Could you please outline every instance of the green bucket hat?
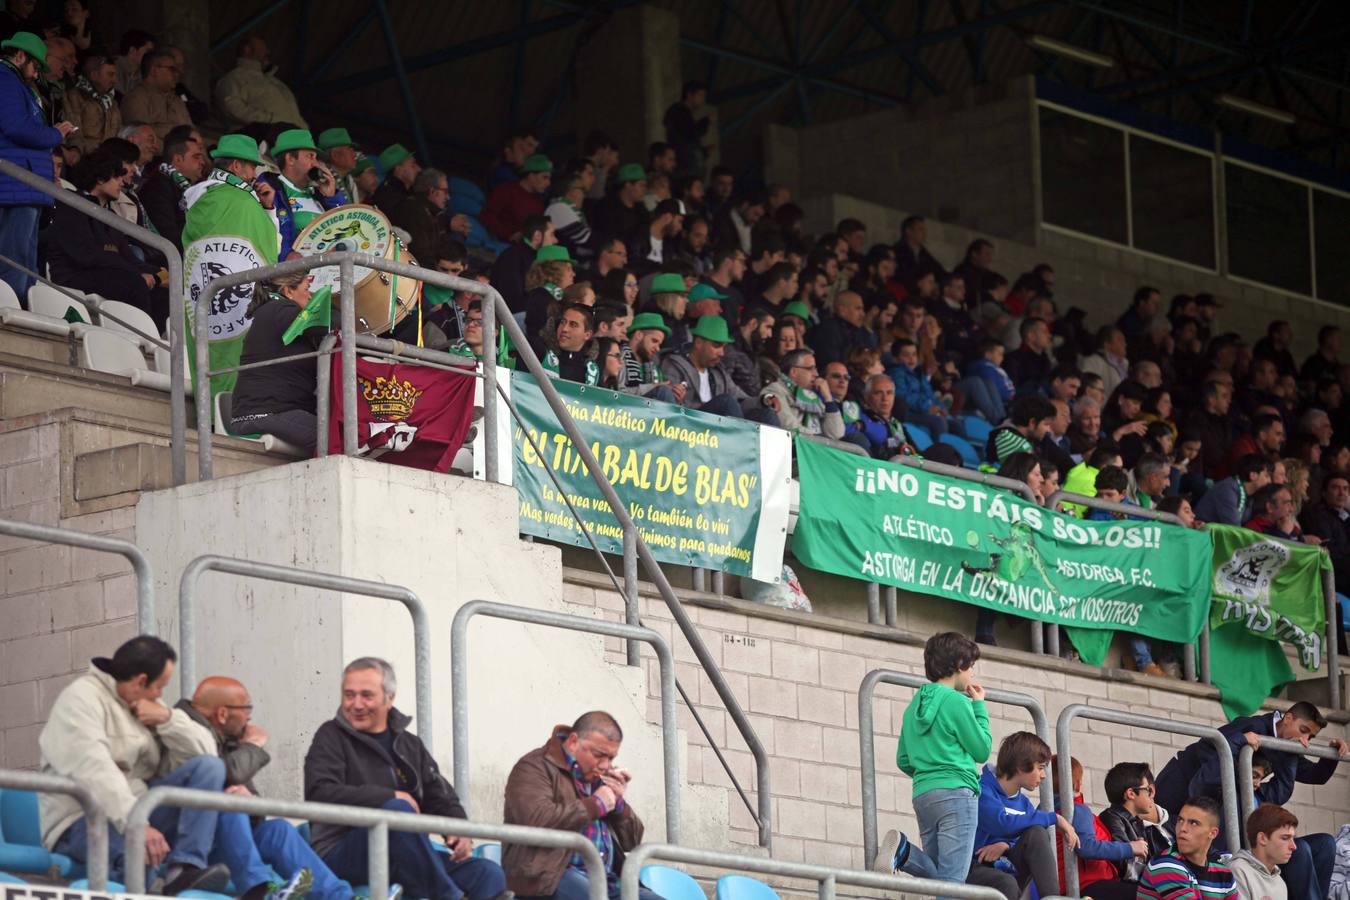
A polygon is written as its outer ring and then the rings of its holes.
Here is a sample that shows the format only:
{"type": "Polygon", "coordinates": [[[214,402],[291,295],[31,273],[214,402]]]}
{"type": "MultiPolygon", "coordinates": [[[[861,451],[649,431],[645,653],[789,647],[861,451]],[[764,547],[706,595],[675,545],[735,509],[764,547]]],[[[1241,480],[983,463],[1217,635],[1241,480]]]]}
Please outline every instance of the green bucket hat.
{"type": "Polygon", "coordinates": [[[400,143],[396,143],[385,148],[379,155],[379,164],[382,171],[387,174],[395,167],[414,154],[400,143]]]}
{"type": "Polygon", "coordinates": [[[236,159],[261,165],[256,139],[244,134],[228,134],[221,137],[216,147],[210,154],[213,159],[236,159]]]}
{"type": "Polygon", "coordinates": [[[785,306],[782,312],[782,316],[794,316],[801,319],[805,322],[810,322],[810,311],[806,305],[800,301],[793,301],[785,306]]]}
{"type": "Polygon", "coordinates": [[[553,165],[550,159],[546,156],[542,154],[535,154],[528,157],[520,166],[519,171],[521,175],[544,172],[553,172],[553,165]]]}
{"type": "Polygon", "coordinates": [[[629,182],[643,181],[647,177],[644,169],[640,164],[634,163],[629,163],[619,167],[616,176],[617,183],[621,184],[629,182]]]}
{"type": "Polygon", "coordinates": [[[318,145],[320,149],[326,152],[341,146],[356,146],[346,128],[328,128],[318,135],[318,145]]]}
{"type": "Polygon", "coordinates": [[[297,150],[308,150],[317,151],[312,134],[306,129],[289,129],[279,134],[274,145],[271,149],[271,154],[274,158],[285,152],[297,150]]]}
{"type": "Polygon", "coordinates": [[[661,314],[648,312],[636,315],[626,331],[630,333],[642,330],[659,330],[668,338],[672,330],[665,324],[661,314]]]}
{"type": "Polygon", "coordinates": [[[39,67],[43,72],[48,71],[47,56],[47,49],[42,38],[33,32],[22,31],[14,33],[10,38],[0,43],[0,49],[18,49],[23,51],[39,63],[39,67]]]}
{"type": "Polygon", "coordinates": [[[705,283],[699,283],[692,288],[687,296],[690,303],[708,299],[713,299],[724,300],[728,299],[728,295],[721,293],[711,286],[705,283]]]}
{"type": "Polygon", "coordinates": [[[559,244],[539,247],[534,262],[541,262],[556,261],[569,263],[575,265],[576,261],[570,255],[566,246],[559,244]]]}
{"type": "Polygon", "coordinates": [[[688,293],[682,276],[674,273],[663,273],[655,276],[651,283],[650,294],[673,293],[684,294],[688,293]]]}
{"type": "Polygon", "coordinates": [[[726,319],[719,315],[706,315],[699,318],[690,333],[692,337],[699,337],[716,343],[727,344],[732,343],[726,319]]]}

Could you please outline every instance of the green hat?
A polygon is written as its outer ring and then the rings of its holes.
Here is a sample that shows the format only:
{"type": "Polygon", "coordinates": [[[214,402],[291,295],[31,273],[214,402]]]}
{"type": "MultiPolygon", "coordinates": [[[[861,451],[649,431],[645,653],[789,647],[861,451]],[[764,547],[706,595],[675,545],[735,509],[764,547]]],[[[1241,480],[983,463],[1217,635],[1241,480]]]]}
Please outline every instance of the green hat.
{"type": "Polygon", "coordinates": [[[374,167],[375,163],[368,155],[361,154],[358,158],[356,163],[352,171],[353,176],[359,175],[368,169],[374,167]]]}
{"type": "Polygon", "coordinates": [[[312,150],[318,152],[312,134],[306,129],[288,129],[279,134],[271,150],[271,155],[276,159],[281,153],[297,150],[312,150]]]}
{"type": "Polygon", "coordinates": [[[396,143],[385,148],[379,155],[379,164],[382,171],[387,174],[394,168],[414,154],[400,143],[396,143]]]}
{"type": "Polygon", "coordinates": [[[41,70],[45,72],[49,69],[46,61],[47,55],[47,49],[42,38],[31,32],[22,31],[14,33],[9,39],[0,42],[0,49],[7,49],[12,48],[22,50],[37,61],[41,70]]]}
{"type": "Polygon", "coordinates": [[[692,337],[699,337],[716,343],[727,344],[732,343],[732,339],[729,334],[728,326],[725,318],[719,315],[706,315],[699,318],[695,326],[690,332],[692,337]]]}
{"type": "Polygon", "coordinates": [[[659,330],[669,338],[672,330],[665,324],[661,315],[652,311],[635,316],[627,330],[630,334],[640,330],[659,330]]]}
{"type": "Polygon", "coordinates": [[[634,163],[629,163],[619,167],[616,176],[616,181],[620,184],[645,180],[647,176],[645,170],[640,164],[634,163]]]}
{"type": "Polygon", "coordinates": [[[556,261],[576,264],[576,260],[570,257],[569,252],[566,246],[559,244],[540,247],[536,253],[535,262],[541,262],[556,261]]]}
{"type": "Polygon", "coordinates": [[[682,276],[674,273],[663,273],[655,276],[651,283],[650,294],[673,293],[684,294],[688,293],[682,276]]]}
{"type": "Polygon", "coordinates": [[[261,165],[257,142],[254,138],[244,134],[228,134],[221,137],[216,147],[210,154],[213,159],[236,159],[261,165]]]}
{"type": "Polygon", "coordinates": [[[330,128],[321,132],[318,137],[318,147],[326,152],[337,147],[346,146],[356,146],[346,128],[330,128]]]}
{"type": "Polygon", "coordinates": [[[690,303],[708,299],[714,299],[723,300],[728,299],[728,295],[719,292],[710,285],[703,283],[699,283],[692,288],[687,296],[690,303]]]}
{"type": "Polygon", "coordinates": [[[550,159],[546,156],[542,154],[535,154],[528,157],[521,165],[518,172],[522,175],[534,173],[549,172],[553,172],[553,165],[550,159]]]}
{"type": "Polygon", "coordinates": [[[782,312],[782,316],[794,316],[799,318],[806,322],[810,322],[810,311],[806,304],[800,301],[793,301],[785,306],[782,312]]]}

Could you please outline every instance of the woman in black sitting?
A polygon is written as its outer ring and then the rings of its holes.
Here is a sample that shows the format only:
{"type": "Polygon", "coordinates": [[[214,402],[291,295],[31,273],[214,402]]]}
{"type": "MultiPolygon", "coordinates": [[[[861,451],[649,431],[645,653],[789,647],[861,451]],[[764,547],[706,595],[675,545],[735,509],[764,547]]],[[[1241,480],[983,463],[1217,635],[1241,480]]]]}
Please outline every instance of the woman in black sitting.
{"type": "MultiPolygon", "coordinates": [[[[317,443],[316,391],[317,373],[315,358],[311,357],[239,372],[233,394],[230,431],[238,435],[270,434],[305,451],[307,455],[313,456],[317,443]]],[[[243,343],[240,365],[277,359],[315,351],[328,329],[328,324],[317,324],[304,330],[289,344],[283,344],[283,336],[311,300],[309,272],[301,272],[260,283],[246,314],[253,320],[243,343]]]]}

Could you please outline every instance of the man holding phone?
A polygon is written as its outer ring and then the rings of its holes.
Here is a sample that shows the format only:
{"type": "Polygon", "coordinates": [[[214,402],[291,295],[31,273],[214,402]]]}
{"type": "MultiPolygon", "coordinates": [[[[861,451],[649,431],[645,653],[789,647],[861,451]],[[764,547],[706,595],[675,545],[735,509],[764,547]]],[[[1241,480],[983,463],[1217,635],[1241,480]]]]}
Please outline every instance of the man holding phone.
{"type": "MultiPolygon", "coordinates": [[[[616,720],[607,712],[594,711],[583,714],[573,725],[556,725],[545,744],[522,757],[511,770],[505,789],[504,823],[581,832],[597,847],[605,863],[610,900],[619,899],[619,879],[625,854],[641,842],[645,827],[625,798],[632,776],[614,764],[624,735],[616,720]]],[[[588,881],[582,857],[567,850],[507,844],[502,848],[508,888],[518,896],[554,900],[588,900],[588,881]]],[[[659,896],[642,887],[639,900],[660,900],[659,896]]]]}

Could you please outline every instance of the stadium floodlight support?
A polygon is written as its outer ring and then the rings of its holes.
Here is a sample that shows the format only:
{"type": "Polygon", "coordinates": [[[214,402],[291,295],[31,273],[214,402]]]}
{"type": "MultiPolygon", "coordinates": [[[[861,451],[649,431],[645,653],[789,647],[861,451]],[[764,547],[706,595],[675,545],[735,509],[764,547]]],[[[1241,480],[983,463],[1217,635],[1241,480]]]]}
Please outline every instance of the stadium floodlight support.
{"type": "MultiPolygon", "coordinates": [[[[883,683],[918,689],[929,683],[927,678],[916,674],[887,669],[876,669],[866,675],[860,685],[858,693],[860,767],[861,771],[861,802],[863,821],[864,860],[871,861],[878,851],[878,823],[876,789],[876,761],[874,735],[873,699],[877,685],[883,683]]],[[[1052,741],[1048,718],[1040,702],[1028,694],[992,688],[985,688],[986,701],[1022,708],[1030,713],[1035,733],[1048,744],[1052,741]]],[[[1048,778],[1042,781],[1041,788],[1040,809],[1047,811],[1054,810],[1053,786],[1048,778]]]]}
{"type": "MultiPolygon", "coordinates": [[[[1085,704],[1070,704],[1063,709],[1056,723],[1057,754],[1061,762],[1072,758],[1072,726],[1075,719],[1082,718],[1166,733],[1208,739],[1214,747],[1219,762],[1224,831],[1230,835],[1239,833],[1238,802],[1232,753],[1226,738],[1217,728],[1117,710],[1100,708],[1085,704]]],[[[1072,766],[1066,764],[1058,767],[1059,784],[1055,786],[1061,813],[1070,822],[1073,816],[1074,796],[1072,781],[1072,766]]],[[[1070,853],[1064,856],[1064,884],[1069,897],[1080,897],[1076,854],[1070,853]]]]}
{"type": "MultiPolygon", "coordinates": [[[[1236,774],[1240,822],[1245,823],[1254,810],[1255,786],[1252,771],[1252,762],[1255,751],[1251,745],[1244,743],[1238,754],[1236,774]]],[[[1334,749],[1328,746],[1303,746],[1300,742],[1268,736],[1258,735],[1258,742],[1261,748],[1296,754],[1302,757],[1316,757],[1350,763],[1350,758],[1343,757],[1334,749]]],[[[1243,847],[1250,849],[1250,843],[1244,829],[1238,840],[1230,836],[1228,840],[1230,847],[1239,844],[1243,847]]]]}
{"type": "Polygon", "coordinates": [[[6,160],[0,159],[0,172],[39,192],[51,197],[57,202],[71,207],[106,226],[127,235],[134,240],[163,254],[166,258],[170,335],[170,379],[171,469],[172,483],[176,486],[186,483],[186,450],[185,331],[185,305],[183,299],[183,266],[181,253],[171,241],[67,190],[58,185],[6,160]]]}
{"type": "Polygon", "coordinates": [[[388,836],[391,831],[491,839],[518,845],[568,850],[583,857],[588,881],[588,900],[607,900],[607,879],[604,864],[596,846],[581,833],[517,825],[496,825],[442,816],[435,816],[373,808],[323,803],[288,801],[185,788],[160,786],[152,788],[139,798],[129,813],[125,833],[126,894],[142,895],[146,893],[145,832],[153,811],[162,806],[204,809],[262,817],[274,816],[368,830],[369,898],[388,897],[390,874],[388,854],[388,836]]]}
{"type": "Polygon", "coordinates": [[[1222,93],[1215,97],[1215,102],[1220,105],[1239,112],[1276,122],[1285,125],[1294,125],[1297,121],[1297,117],[1290,112],[1228,93],[1222,93]]]}
{"type": "Polygon", "coordinates": [[[87,874],[90,890],[102,892],[107,890],[109,862],[108,843],[108,823],[104,813],[87,789],[65,776],[27,771],[0,769],[0,788],[29,791],[37,793],[54,793],[67,795],[76,798],[83,810],[87,825],[87,874]]]}
{"type": "Polygon", "coordinates": [[[1112,57],[1040,34],[1035,34],[1027,38],[1026,43],[1032,48],[1083,64],[1105,69],[1114,68],[1117,61],[1112,57]]]}
{"type": "Polygon", "coordinates": [[[648,863],[658,860],[713,867],[723,870],[736,870],[816,881],[818,900],[835,900],[837,886],[843,883],[902,896],[943,897],[955,900],[1003,900],[1004,894],[995,888],[827,866],[664,844],[643,844],[627,853],[620,880],[620,900],[639,900],[640,873],[648,863]]]}
{"type": "Polygon", "coordinates": [[[469,760],[468,669],[467,629],[473,617],[482,616],[587,633],[623,638],[631,645],[641,642],[651,645],[659,662],[662,743],[665,800],[666,840],[672,843],[679,843],[679,794],[681,783],[678,772],[678,725],[675,702],[676,693],[674,657],[665,639],[657,632],[641,626],[480,600],[473,600],[461,606],[454,616],[451,631],[451,679],[454,782],[461,797],[468,798],[471,773],[469,760]]]}

